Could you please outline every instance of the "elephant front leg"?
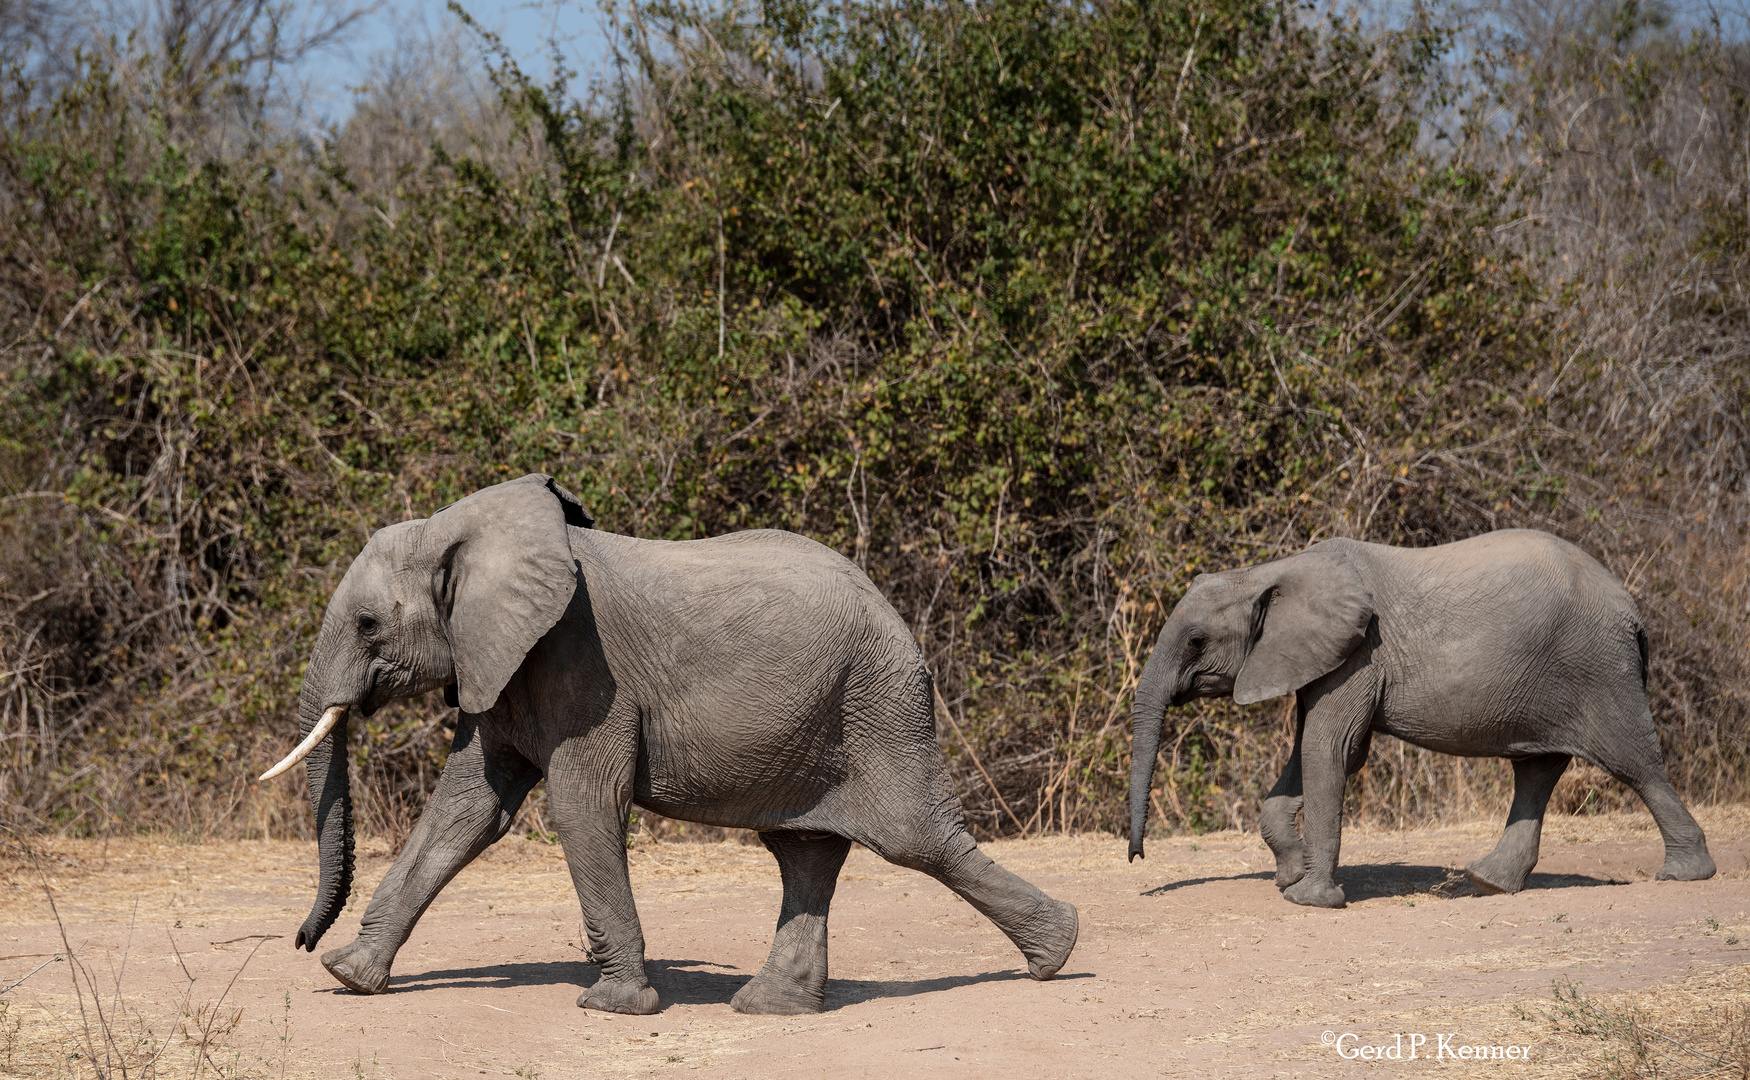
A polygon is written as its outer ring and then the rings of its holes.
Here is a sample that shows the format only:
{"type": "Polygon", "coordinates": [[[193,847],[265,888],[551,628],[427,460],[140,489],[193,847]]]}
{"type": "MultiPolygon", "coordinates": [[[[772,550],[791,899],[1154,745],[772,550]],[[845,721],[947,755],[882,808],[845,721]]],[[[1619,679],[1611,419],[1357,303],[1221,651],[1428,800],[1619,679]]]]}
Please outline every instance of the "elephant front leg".
{"type": "Polygon", "coordinates": [[[1304,715],[1297,719],[1296,733],[1292,754],[1277,782],[1265,798],[1259,818],[1260,834],[1276,858],[1275,884],[1281,890],[1298,883],[1306,873],[1306,852],[1296,818],[1304,804],[1301,757],[1301,736],[1304,725],[1304,715]]]}
{"type": "Polygon", "coordinates": [[[648,981],[645,969],[645,944],[629,880],[626,833],[631,800],[633,754],[610,766],[583,761],[560,751],[549,766],[548,795],[551,811],[582,908],[592,956],[600,966],[600,979],[576,999],[578,1007],[632,1015],[651,1015],[660,1009],[658,994],[648,981]]]}
{"type": "Polygon", "coordinates": [[[1514,798],[1503,834],[1491,854],[1468,865],[1464,871],[1472,884],[1484,893],[1516,893],[1522,889],[1539,856],[1541,829],[1547,803],[1570,759],[1566,754],[1549,754],[1513,760],[1515,780],[1514,798]]]}
{"type": "Polygon", "coordinates": [[[1339,858],[1343,800],[1347,776],[1363,765],[1370,745],[1370,727],[1377,702],[1377,685],[1365,672],[1354,671],[1355,658],[1325,681],[1302,691],[1301,784],[1304,801],[1305,876],[1282,892],[1286,900],[1308,906],[1339,908],[1346,905],[1345,893],[1333,878],[1339,858]]]}
{"type": "Polygon", "coordinates": [[[464,717],[458,728],[449,757],[430,800],[400,854],[376,890],[362,918],[359,935],[351,944],[324,952],[320,962],[343,985],[363,994],[377,994],[387,987],[394,958],[422,914],[445,885],[474,858],[508,831],[524,798],[539,779],[539,770],[510,748],[489,746],[475,724],[464,717]]]}
{"type": "Polygon", "coordinates": [[[823,1008],[828,956],[828,915],[838,876],[849,850],[850,840],[837,836],[765,831],[760,838],[779,862],[783,891],[782,906],[769,958],[761,972],[734,996],[731,1007],[742,1013],[784,1015],[820,1012],[823,1008]]]}
{"type": "Polygon", "coordinates": [[[1334,872],[1339,859],[1342,807],[1346,776],[1341,748],[1309,748],[1303,761],[1304,827],[1304,875],[1283,891],[1284,897],[1294,903],[1309,906],[1340,908],[1346,906],[1346,896],[1334,879],[1334,872]]]}

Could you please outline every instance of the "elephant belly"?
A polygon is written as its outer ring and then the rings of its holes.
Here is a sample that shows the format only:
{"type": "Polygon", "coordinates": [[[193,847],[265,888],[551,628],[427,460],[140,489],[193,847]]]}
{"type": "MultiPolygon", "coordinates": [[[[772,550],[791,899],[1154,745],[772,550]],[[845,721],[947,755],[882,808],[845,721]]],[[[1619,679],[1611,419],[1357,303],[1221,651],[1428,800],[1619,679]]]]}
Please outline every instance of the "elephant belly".
{"type": "Polygon", "coordinates": [[[1495,668],[1497,679],[1433,678],[1411,680],[1386,690],[1375,729],[1426,749],[1459,756],[1516,758],[1549,753],[1574,753],[1584,741],[1582,728],[1592,722],[1583,693],[1577,693],[1572,680],[1542,664],[1526,664],[1520,656],[1495,668]]]}
{"type": "Polygon", "coordinates": [[[1453,718],[1424,714],[1408,717],[1382,718],[1375,726],[1375,730],[1428,750],[1457,756],[1476,757],[1516,757],[1548,752],[1540,746],[1541,738],[1536,732],[1524,730],[1521,725],[1500,722],[1500,718],[1482,717],[1453,718]]]}
{"type": "Polygon", "coordinates": [[[634,802],[667,817],[710,825],[756,829],[817,826],[827,803],[849,774],[841,709],[829,699],[788,715],[721,713],[715,716],[667,713],[645,718],[634,784],[634,802]]]}

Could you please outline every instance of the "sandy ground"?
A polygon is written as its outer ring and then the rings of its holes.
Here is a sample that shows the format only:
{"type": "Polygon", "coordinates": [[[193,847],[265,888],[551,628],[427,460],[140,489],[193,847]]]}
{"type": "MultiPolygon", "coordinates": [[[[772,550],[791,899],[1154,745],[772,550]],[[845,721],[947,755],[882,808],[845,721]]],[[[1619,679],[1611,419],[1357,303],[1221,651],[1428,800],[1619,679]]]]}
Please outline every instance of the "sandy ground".
{"type": "MultiPolygon", "coordinates": [[[[49,963],[0,999],[0,1075],[88,1075],[82,1054],[103,1057],[102,1025],[135,1064],[170,1040],[155,1067],[161,1075],[190,1076],[203,1038],[202,1074],[341,1077],[656,1076],[686,1070],[724,1077],[998,1076],[1002,1077],[1345,1076],[1368,1070],[1456,1075],[1575,1075],[1600,1067],[1600,1043],[1552,1022],[1552,985],[1574,982],[1589,996],[1657,991],[1686,1008],[1750,1000],[1750,806],[1699,812],[1721,873],[1708,883],[1653,882],[1662,847],[1647,815],[1550,819],[1539,870],[1519,896],[1475,896],[1455,870],[1491,847],[1498,826],[1486,823],[1406,832],[1348,831],[1339,879],[1351,900],[1346,911],[1312,911],[1283,902],[1270,880],[1271,858],[1255,833],[1153,840],[1147,860],[1126,864],[1123,841],[1102,835],[987,844],[993,857],[1081,909],[1081,944],[1056,980],[1033,983],[1004,937],[936,882],[854,850],[834,902],[827,1011],[802,1018],[741,1017],[727,1003],[764,960],[780,898],[776,864],[757,845],[654,844],[632,852],[633,879],[663,1011],[647,1018],[580,1011],[573,1000],[597,973],[582,955],[578,907],[558,847],[511,838],[490,851],[443,892],[398,958],[390,993],[370,998],[345,991],[290,941],[315,890],[313,844],[50,841],[39,858],[70,943],[104,997],[77,1001],[39,873],[14,852],[0,886],[0,988],[49,963]],[[1340,1049],[1426,1036],[1415,1061],[1346,1061],[1323,1037],[1355,1033],[1340,1049]],[[1444,1033],[1450,1046],[1528,1045],[1531,1061],[1430,1059],[1444,1033]]],[[[364,847],[361,889],[322,947],[351,941],[360,911],[389,859],[364,847]]]]}

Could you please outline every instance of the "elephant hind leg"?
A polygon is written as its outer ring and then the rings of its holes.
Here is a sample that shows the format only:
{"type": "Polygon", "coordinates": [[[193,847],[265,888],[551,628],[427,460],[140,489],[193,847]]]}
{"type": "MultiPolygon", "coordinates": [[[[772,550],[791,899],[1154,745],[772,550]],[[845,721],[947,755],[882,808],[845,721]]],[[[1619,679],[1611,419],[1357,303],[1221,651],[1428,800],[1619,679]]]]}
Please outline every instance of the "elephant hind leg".
{"type": "Polygon", "coordinates": [[[1030,976],[1039,980],[1051,979],[1067,961],[1080,935],[1077,908],[1066,902],[1054,900],[1028,882],[997,864],[980,850],[969,833],[957,822],[948,833],[925,842],[874,839],[863,841],[888,861],[927,873],[951,889],[997,926],[1026,957],[1030,976]]]}
{"type": "Polygon", "coordinates": [[[868,762],[869,785],[853,790],[838,809],[843,831],[890,863],[923,872],[943,883],[997,926],[1023,954],[1033,979],[1048,980],[1067,962],[1080,932],[1075,906],[1052,899],[1035,886],[998,865],[980,850],[962,822],[962,809],[936,742],[935,696],[929,676],[920,666],[915,670],[911,687],[894,697],[881,697],[862,720],[870,730],[884,733],[877,743],[880,760],[868,762]]]}
{"type": "Polygon", "coordinates": [[[1521,890],[1538,859],[1542,824],[1547,803],[1570,759],[1567,754],[1546,754],[1512,760],[1515,782],[1514,797],[1503,834],[1490,854],[1468,865],[1464,870],[1471,883],[1484,893],[1515,893],[1521,890]]]}
{"type": "Polygon", "coordinates": [[[785,1016],[823,1011],[824,992],[828,969],[828,914],[838,875],[849,851],[850,841],[837,835],[763,831],[759,836],[778,861],[783,886],[783,901],[770,954],[762,971],[738,991],[731,1003],[736,1012],[785,1016]]]}
{"type": "Polygon", "coordinates": [[[1655,877],[1660,880],[1704,880],[1713,877],[1717,869],[1708,851],[1704,832],[1685,807],[1670,780],[1664,764],[1652,718],[1643,705],[1635,725],[1643,733],[1626,752],[1623,747],[1613,746],[1587,756],[1617,779],[1632,788],[1648,807],[1661,833],[1665,848],[1665,863],[1655,877]]]}

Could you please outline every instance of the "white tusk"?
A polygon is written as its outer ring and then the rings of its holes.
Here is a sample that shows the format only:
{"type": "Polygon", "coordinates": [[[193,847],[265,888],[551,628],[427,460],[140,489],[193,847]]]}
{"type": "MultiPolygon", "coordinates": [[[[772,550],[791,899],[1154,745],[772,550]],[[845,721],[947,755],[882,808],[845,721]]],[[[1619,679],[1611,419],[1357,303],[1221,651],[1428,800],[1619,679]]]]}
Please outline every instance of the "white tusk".
{"type": "Polygon", "coordinates": [[[280,762],[258,778],[262,781],[270,780],[287,771],[306,757],[332,730],[339,721],[347,712],[350,706],[342,704],[330,707],[324,714],[306,738],[280,762]]]}

